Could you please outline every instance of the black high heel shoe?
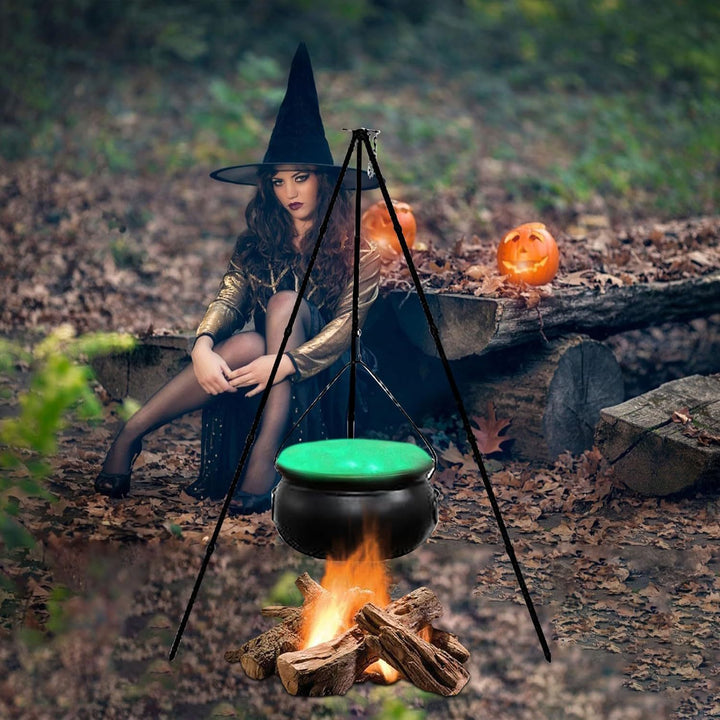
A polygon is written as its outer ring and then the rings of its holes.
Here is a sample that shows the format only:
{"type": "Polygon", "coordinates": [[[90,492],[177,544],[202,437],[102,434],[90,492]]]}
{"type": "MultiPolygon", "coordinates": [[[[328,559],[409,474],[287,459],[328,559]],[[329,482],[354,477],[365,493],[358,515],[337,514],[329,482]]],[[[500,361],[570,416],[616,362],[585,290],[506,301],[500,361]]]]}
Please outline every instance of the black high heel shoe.
{"type": "Polygon", "coordinates": [[[132,467],[135,461],[142,450],[142,441],[139,439],[134,442],[132,447],[133,453],[130,462],[130,469],[125,473],[108,473],[102,469],[93,482],[95,491],[113,498],[120,498],[124,497],[128,494],[130,487],[130,481],[132,473],[132,467]]]}
{"type": "Polygon", "coordinates": [[[271,508],[271,500],[272,488],[264,494],[253,494],[240,490],[236,490],[228,509],[228,514],[232,516],[241,515],[247,515],[265,512],[271,508]]]}
{"type": "Polygon", "coordinates": [[[200,500],[210,497],[210,494],[207,485],[207,483],[204,478],[199,478],[183,488],[183,491],[190,496],[200,500]]]}

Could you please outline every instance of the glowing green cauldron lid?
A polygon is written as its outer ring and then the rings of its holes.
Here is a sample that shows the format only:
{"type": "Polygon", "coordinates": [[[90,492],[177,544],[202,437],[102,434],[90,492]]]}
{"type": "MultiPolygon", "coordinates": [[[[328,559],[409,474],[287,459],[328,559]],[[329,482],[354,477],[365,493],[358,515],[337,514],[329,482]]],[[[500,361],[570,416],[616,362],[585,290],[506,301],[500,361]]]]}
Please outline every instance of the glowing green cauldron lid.
{"type": "Polygon", "coordinates": [[[286,448],[277,456],[276,467],[283,477],[301,482],[325,484],[339,481],[345,483],[385,484],[389,482],[398,483],[415,480],[428,475],[434,466],[434,462],[427,452],[415,444],[375,439],[354,438],[350,439],[336,439],[299,443],[286,448]]]}

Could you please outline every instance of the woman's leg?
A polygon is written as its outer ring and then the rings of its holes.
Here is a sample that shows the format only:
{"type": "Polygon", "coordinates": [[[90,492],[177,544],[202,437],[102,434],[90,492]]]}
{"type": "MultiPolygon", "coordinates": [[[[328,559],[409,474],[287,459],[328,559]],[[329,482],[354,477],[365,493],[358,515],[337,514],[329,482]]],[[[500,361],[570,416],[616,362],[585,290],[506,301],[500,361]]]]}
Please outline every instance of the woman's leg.
{"type": "MultiPolygon", "coordinates": [[[[196,380],[192,366],[189,365],[156,392],[128,421],[117,436],[108,452],[103,465],[103,472],[111,474],[129,472],[133,454],[140,439],[149,433],[186,413],[199,409],[215,397],[205,392],[196,380]]],[[[260,334],[253,332],[244,332],[230,337],[216,346],[214,350],[227,361],[232,369],[252,361],[265,353],[265,341],[260,334]]]]}
{"type": "MultiPolygon", "coordinates": [[[[263,494],[271,488],[275,478],[274,457],[289,426],[291,389],[289,380],[285,380],[273,386],[264,409],[260,426],[254,445],[246,466],[242,490],[254,494],[263,494]]],[[[277,353],[282,341],[284,333],[298,294],[291,291],[280,291],[271,297],[267,307],[265,324],[266,354],[272,355],[277,353]]],[[[309,305],[303,299],[286,346],[286,350],[295,349],[307,339],[311,320],[309,305]]]]}

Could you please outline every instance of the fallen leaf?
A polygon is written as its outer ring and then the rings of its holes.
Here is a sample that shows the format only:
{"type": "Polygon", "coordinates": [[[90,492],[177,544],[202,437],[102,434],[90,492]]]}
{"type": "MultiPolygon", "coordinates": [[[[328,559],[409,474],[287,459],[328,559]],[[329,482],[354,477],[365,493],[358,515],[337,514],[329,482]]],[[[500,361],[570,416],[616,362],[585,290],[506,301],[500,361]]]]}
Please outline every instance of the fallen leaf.
{"type": "Polygon", "coordinates": [[[501,444],[513,438],[499,436],[511,423],[510,419],[496,419],[494,403],[489,401],[487,407],[487,418],[480,416],[471,416],[471,420],[475,423],[477,429],[473,428],[473,433],[476,439],[480,452],[484,454],[490,454],[503,451],[501,444]]]}
{"type": "Polygon", "coordinates": [[[674,423],[679,423],[684,425],[688,423],[692,420],[692,417],[690,416],[688,408],[682,408],[679,410],[673,411],[671,418],[674,423]]]}

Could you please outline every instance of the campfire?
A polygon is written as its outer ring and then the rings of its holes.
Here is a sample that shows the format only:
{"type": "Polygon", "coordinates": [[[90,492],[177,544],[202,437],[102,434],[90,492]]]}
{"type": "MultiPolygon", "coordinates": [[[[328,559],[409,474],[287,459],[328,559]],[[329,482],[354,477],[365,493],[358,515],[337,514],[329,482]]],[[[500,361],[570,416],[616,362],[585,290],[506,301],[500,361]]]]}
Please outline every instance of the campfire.
{"type": "Polygon", "coordinates": [[[388,685],[404,677],[423,690],[447,696],[457,694],[467,683],[469,675],[464,666],[470,654],[456,636],[433,626],[432,622],[442,615],[443,609],[436,595],[425,586],[391,602],[389,592],[390,580],[375,533],[366,533],[364,541],[352,554],[342,559],[328,558],[320,585],[305,572],[297,578],[296,584],[304,599],[301,607],[272,606],[261,609],[264,616],[277,618],[281,621],[269,630],[250,640],[238,649],[226,651],[225,658],[229,663],[239,662],[248,677],[258,680],[277,674],[287,692],[294,695],[310,696],[343,695],[356,683],[368,681],[388,685]]]}

